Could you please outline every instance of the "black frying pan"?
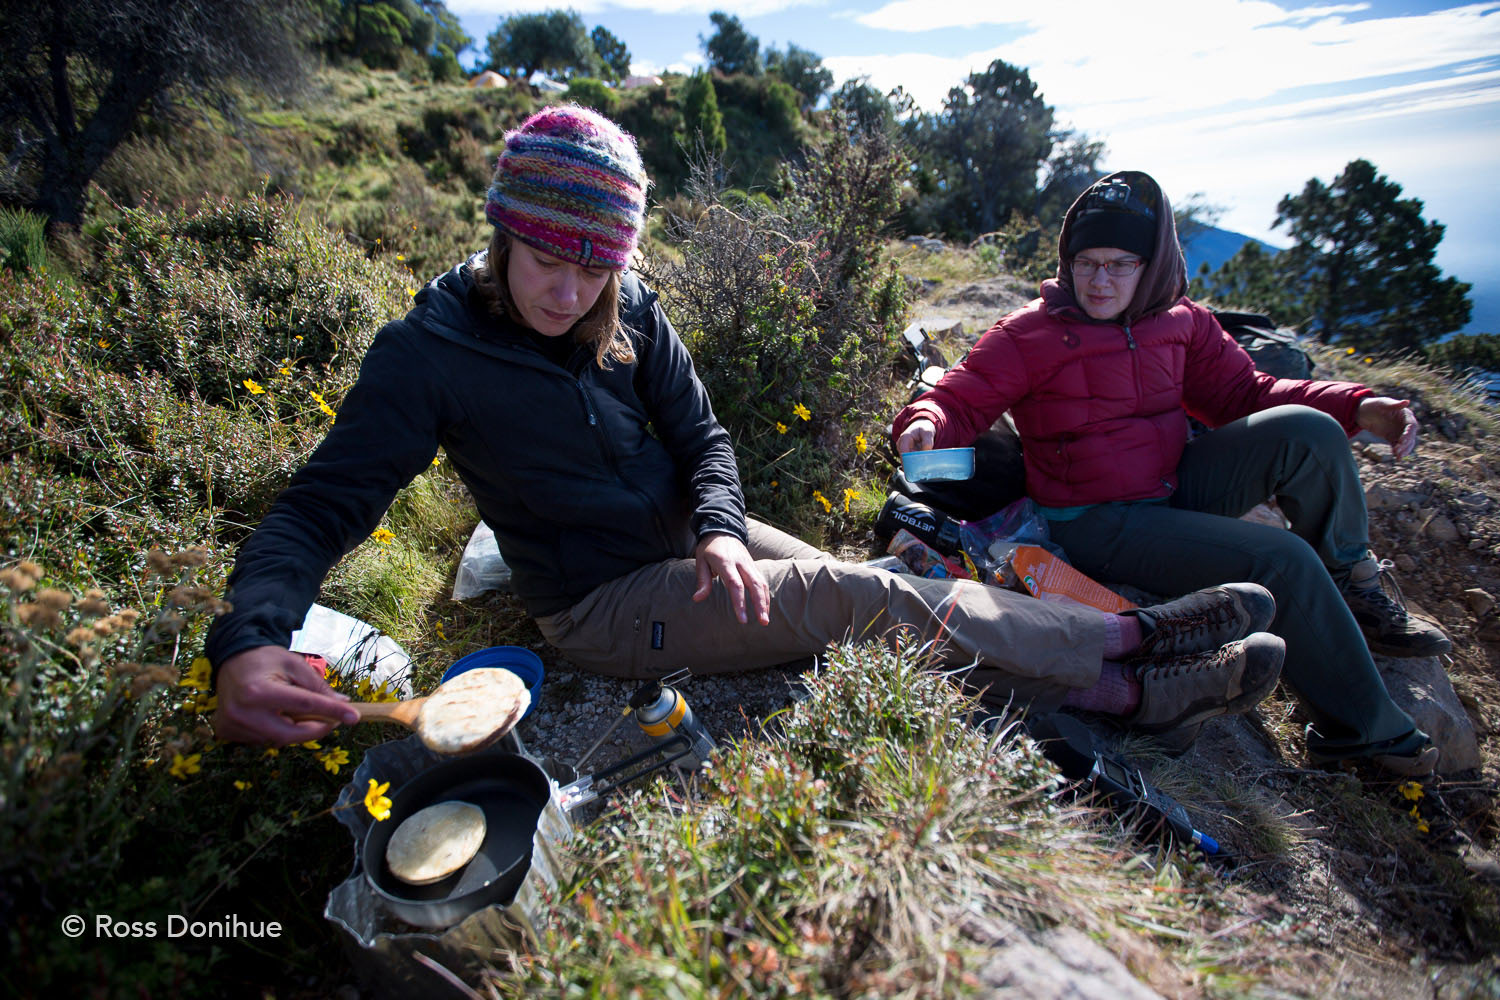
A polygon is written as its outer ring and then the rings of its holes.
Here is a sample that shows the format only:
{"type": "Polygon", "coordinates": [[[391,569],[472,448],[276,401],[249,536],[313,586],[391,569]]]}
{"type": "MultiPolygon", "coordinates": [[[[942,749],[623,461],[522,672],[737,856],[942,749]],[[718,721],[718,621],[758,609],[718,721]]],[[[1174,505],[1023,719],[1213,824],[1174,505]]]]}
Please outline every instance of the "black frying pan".
{"type": "MultiPolygon", "coordinates": [[[[533,837],[552,792],[547,776],[538,764],[525,756],[491,751],[445,760],[413,777],[393,793],[390,817],[370,825],[360,854],[365,877],[380,904],[391,914],[408,923],[427,928],[447,928],[486,906],[511,904],[532,866],[533,837]],[[416,886],[394,877],[385,861],[386,846],[401,822],[427,806],[454,799],[480,807],[486,819],[486,835],[477,855],[463,868],[438,882],[416,886]]],[[[659,743],[592,775],[585,776],[559,790],[559,806],[566,812],[692,753],[689,738],[676,732],[659,743]],[[643,762],[660,755],[661,759],[647,765],[643,762]]]]}
{"type": "Polygon", "coordinates": [[[551,792],[547,776],[535,762],[514,754],[482,753],[441,762],[404,783],[393,795],[390,818],[370,825],[362,850],[362,863],[367,880],[380,903],[394,916],[418,927],[440,928],[451,926],[479,909],[493,904],[508,905],[514,898],[531,866],[534,833],[551,792]],[[484,840],[476,856],[464,867],[436,883],[413,885],[394,877],[385,861],[387,843],[403,821],[422,809],[450,799],[469,803],[483,810],[487,826],[484,840]]]}

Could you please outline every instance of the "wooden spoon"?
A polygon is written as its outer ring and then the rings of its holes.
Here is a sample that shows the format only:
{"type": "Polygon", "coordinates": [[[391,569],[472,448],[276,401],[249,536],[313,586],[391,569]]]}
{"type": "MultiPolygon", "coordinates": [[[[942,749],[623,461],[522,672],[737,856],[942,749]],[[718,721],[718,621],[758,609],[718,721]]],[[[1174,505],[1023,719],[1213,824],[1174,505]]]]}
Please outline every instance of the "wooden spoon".
{"type": "Polygon", "coordinates": [[[394,722],[413,730],[425,746],[438,753],[459,754],[477,751],[495,743],[511,730],[530,705],[530,695],[520,677],[505,668],[475,668],[451,678],[429,695],[393,702],[351,702],[361,722],[372,721],[394,722]]]}

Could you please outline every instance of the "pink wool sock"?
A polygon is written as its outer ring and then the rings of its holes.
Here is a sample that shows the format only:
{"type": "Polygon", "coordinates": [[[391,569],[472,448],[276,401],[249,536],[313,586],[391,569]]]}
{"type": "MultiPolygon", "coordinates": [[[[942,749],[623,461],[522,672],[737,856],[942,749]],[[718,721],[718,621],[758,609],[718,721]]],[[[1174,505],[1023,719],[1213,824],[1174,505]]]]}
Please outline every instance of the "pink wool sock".
{"type": "Polygon", "coordinates": [[[1142,689],[1140,682],[1135,679],[1134,671],[1115,661],[1105,660],[1102,666],[1099,678],[1095,685],[1087,689],[1071,689],[1062,702],[1064,706],[1122,716],[1131,714],[1139,707],[1142,689]]]}
{"type": "Polygon", "coordinates": [[[1106,637],[1103,652],[1104,659],[1123,659],[1139,648],[1143,638],[1140,618],[1134,615],[1127,616],[1105,613],[1106,637]]]}

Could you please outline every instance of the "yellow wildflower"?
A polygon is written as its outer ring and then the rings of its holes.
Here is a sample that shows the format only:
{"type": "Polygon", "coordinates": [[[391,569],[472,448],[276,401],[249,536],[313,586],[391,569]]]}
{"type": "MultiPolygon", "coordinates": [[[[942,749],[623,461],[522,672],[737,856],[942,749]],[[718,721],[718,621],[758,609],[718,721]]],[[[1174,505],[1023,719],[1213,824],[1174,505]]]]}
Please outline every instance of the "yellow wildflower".
{"type": "Polygon", "coordinates": [[[789,429],[787,425],[778,421],[775,426],[778,434],[783,434],[787,433],[789,429]]]}
{"type": "Polygon", "coordinates": [[[236,789],[240,791],[245,791],[254,786],[252,782],[240,780],[236,780],[232,783],[236,789]]]}
{"type": "Polygon", "coordinates": [[[182,707],[191,714],[208,714],[217,710],[217,695],[211,695],[204,691],[199,691],[182,707]]]}
{"type": "Polygon", "coordinates": [[[821,505],[826,513],[831,512],[832,506],[830,501],[818,490],[814,490],[812,495],[814,500],[821,505]]]}
{"type": "Polygon", "coordinates": [[[210,688],[211,664],[205,657],[198,657],[192,661],[188,670],[178,682],[178,686],[190,688],[196,691],[206,691],[210,688]]]}
{"type": "Polygon", "coordinates": [[[402,254],[397,254],[394,258],[398,261],[403,261],[407,258],[402,254]]]}
{"type": "Polygon", "coordinates": [[[868,449],[868,442],[863,432],[861,432],[855,437],[854,446],[857,453],[862,455],[866,453],[868,449]]]}
{"type": "Polygon", "coordinates": [[[802,404],[798,403],[793,408],[793,412],[795,416],[805,421],[810,420],[811,415],[811,411],[802,404]]]}
{"type": "Polygon", "coordinates": [[[379,528],[370,536],[382,544],[389,544],[395,537],[394,533],[384,528],[379,528]]]}
{"type": "Polygon", "coordinates": [[[1368,365],[1373,364],[1373,357],[1367,356],[1362,359],[1362,363],[1368,365]]]}
{"type": "Polygon", "coordinates": [[[278,369],[280,374],[287,376],[289,376],[292,374],[292,370],[288,367],[283,366],[278,369]]]}
{"type": "Polygon", "coordinates": [[[850,513],[851,502],[857,495],[855,490],[846,488],[843,495],[843,512],[846,514],[850,513]]]}
{"type": "Polygon", "coordinates": [[[107,349],[111,346],[109,342],[102,339],[97,342],[99,347],[103,349],[107,349]]]}
{"type": "Polygon", "coordinates": [[[415,289],[408,288],[407,290],[409,297],[413,297],[417,294],[415,289]]]}
{"type": "Polygon", "coordinates": [[[1399,790],[1403,797],[1410,801],[1416,802],[1425,796],[1424,790],[1421,784],[1416,781],[1408,781],[1399,786],[1399,790]]]}
{"type": "Polygon", "coordinates": [[[1356,349],[1352,346],[1346,349],[1346,355],[1352,355],[1356,353],[1356,349]]]}
{"type": "Polygon", "coordinates": [[[435,467],[441,465],[441,456],[439,455],[434,457],[431,464],[435,467]]]}
{"type": "Polygon", "coordinates": [[[379,783],[374,779],[369,779],[367,791],[364,798],[364,804],[372,816],[378,821],[383,821],[389,818],[392,802],[384,793],[388,790],[390,782],[379,783]]]}
{"type": "Polygon", "coordinates": [[[279,756],[279,749],[272,747],[266,749],[263,754],[264,757],[273,758],[279,756]]]}
{"type": "Polygon", "coordinates": [[[342,766],[349,763],[349,755],[345,749],[336,747],[316,756],[317,758],[330,773],[337,774],[342,766]]]}
{"type": "Polygon", "coordinates": [[[435,622],[435,632],[440,639],[446,640],[447,638],[442,621],[435,622]]]}
{"type": "Polygon", "coordinates": [[[335,412],[327,403],[324,397],[316,391],[310,391],[309,395],[318,405],[321,411],[331,417],[336,416],[335,412]]]}
{"type": "Polygon", "coordinates": [[[316,740],[309,740],[298,744],[302,747],[311,750],[321,750],[322,748],[320,743],[316,740]]]}
{"type": "Polygon", "coordinates": [[[179,753],[174,753],[172,765],[169,770],[170,775],[184,781],[189,775],[201,772],[200,762],[202,753],[196,753],[185,757],[179,753]]]}
{"type": "Polygon", "coordinates": [[[247,390],[253,395],[265,394],[265,389],[253,380],[246,378],[242,383],[247,390]]]}

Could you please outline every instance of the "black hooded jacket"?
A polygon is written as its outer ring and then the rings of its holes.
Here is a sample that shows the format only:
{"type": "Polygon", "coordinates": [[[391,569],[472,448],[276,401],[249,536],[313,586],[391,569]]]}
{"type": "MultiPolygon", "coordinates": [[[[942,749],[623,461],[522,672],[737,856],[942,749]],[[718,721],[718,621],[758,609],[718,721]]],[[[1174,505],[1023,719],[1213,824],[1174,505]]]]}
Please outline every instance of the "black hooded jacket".
{"type": "Polygon", "coordinates": [[[600,369],[590,348],[577,347],[565,368],[544,358],[517,324],[490,315],[474,291],[473,271],[482,253],[426,285],[404,319],[390,323],[378,333],[329,433],[239,552],[226,594],[234,609],[215,623],[206,650],[215,666],[233,654],[260,645],[286,645],[305,615],[331,565],[371,534],[397,492],[431,464],[440,444],[468,488],[512,571],[513,586],[533,617],[570,607],[600,584],[652,563],[691,555],[698,537],[714,531],[746,538],[744,503],[729,435],[717,422],[688,354],[651,292],[633,275],[624,276],[619,311],[637,360],[600,369]]]}

